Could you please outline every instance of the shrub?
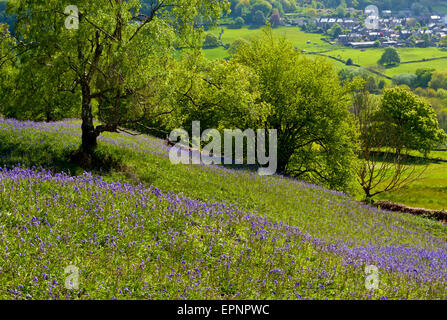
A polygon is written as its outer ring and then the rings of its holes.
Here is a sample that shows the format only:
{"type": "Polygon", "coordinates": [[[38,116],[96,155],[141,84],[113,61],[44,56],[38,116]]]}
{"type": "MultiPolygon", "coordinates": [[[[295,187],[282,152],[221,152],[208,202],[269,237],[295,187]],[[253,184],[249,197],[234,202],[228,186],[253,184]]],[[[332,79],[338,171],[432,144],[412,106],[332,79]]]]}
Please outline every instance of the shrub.
{"type": "Polygon", "coordinates": [[[204,47],[209,48],[218,47],[220,44],[219,40],[217,36],[211,33],[209,33],[205,36],[205,40],[203,46],[204,47]]]}
{"type": "Polygon", "coordinates": [[[394,76],[392,80],[394,84],[399,85],[406,85],[411,88],[414,88],[416,83],[417,83],[417,77],[415,74],[403,73],[404,74],[399,74],[394,76]]]}

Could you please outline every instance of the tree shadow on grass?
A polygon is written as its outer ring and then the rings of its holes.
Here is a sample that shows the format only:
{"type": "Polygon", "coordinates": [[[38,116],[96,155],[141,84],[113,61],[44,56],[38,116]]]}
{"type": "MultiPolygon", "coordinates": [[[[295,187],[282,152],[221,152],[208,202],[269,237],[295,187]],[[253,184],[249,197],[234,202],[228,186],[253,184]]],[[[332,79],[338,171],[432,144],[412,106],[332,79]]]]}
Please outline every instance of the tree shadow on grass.
{"type": "MultiPolygon", "coordinates": [[[[402,157],[401,164],[404,165],[420,165],[439,164],[443,162],[447,162],[446,160],[439,159],[427,157],[423,157],[411,155],[403,155],[402,157]]],[[[370,153],[372,154],[372,156],[376,161],[381,162],[393,163],[395,159],[396,155],[392,153],[388,153],[380,151],[374,151],[370,153]]]]}
{"type": "Polygon", "coordinates": [[[41,167],[56,172],[65,172],[71,175],[78,175],[85,171],[89,171],[100,174],[109,173],[114,169],[122,169],[122,164],[120,160],[100,149],[95,153],[94,160],[91,164],[86,164],[76,158],[77,150],[70,147],[57,149],[52,145],[48,143],[28,144],[21,141],[0,141],[0,166],[8,168],[12,168],[16,166],[31,167],[41,167]]]}

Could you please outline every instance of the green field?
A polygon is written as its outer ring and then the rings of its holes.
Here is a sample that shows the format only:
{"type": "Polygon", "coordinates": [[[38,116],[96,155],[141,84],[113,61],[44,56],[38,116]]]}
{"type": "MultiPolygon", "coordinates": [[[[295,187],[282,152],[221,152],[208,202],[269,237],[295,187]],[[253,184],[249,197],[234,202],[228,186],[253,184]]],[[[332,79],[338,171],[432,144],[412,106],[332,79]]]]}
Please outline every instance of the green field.
{"type": "MultiPolygon", "coordinates": [[[[344,60],[351,58],[355,64],[358,64],[364,67],[375,67],[383,52],[383,49],[379,48],[356,49],[348,48],[337,45],[331,45],[321,40],[324,35],[318,34],[305,33],[296,27],[282,27],[273,29],[276,35],[283,36],[291,42],[296,48],[303,49],[309,52],[319,52],[329,50],[326,54],[344,60]],[[306,41],[311,41],[310,45],[306,41]]],[[[438,48],[430,47],[428,48],[398,48],[402,62],[442,57],[447,57],[447,52],[438,48]]],[[[402,64],[398,67],[380,70],[381,72],[389,76],[401,73],[414,73],[417,69],[429,67],[439,70],[447,69],[447,58],[439,60],[407,64],[402,64]]],[[[251,29],[247,28],[237,29],[232,29],[224,28],[224,33],[221,40],[225,44],[230,44],[238,38],[243,38],[248,40],[261,34],[260,29],[251,29]]],[[[230,55],[223,47],[213,49],[209,49],[205,50],[205,56],[210,59],[226,58],[230,55]]],[[[221,29],[217,28],[211,31],[219,37],[221,29]]],[[[335,65],[339,68],[346,67],[342,64],[334,61],[335,65]]]]}
{"type": "MultiPolygon", "coordinates": [[[[377,66],[377,62],[380,58],[383,52],[383,49],[375,48],[370,48],[362,50],[356,49],[341,49],[332,51],[327,54],[344,60],[351,58],[353,62],[362,66],[367,67],[377,66]]],[[[402,62],[420,60],[424,58],[426,59],[442,57],[447,57],[447,51],[440,50],[439,48],[429,47],[431,48],[398,48],[402,62]]],[[[389,76],[401,73],[414,73],[417,69],[427,67],[434,68],[440,70],[447,69],[447,59],[407,64],[402,64],[397,67],[382,70],[383,73],[389,76]]]]}
{"type": "MultiPolygon", "coordinates": [[[[320,39],[324,37],[320,34],[305,33],[296,27],[279,27],[273,29],[275,35],[284,37],[290,41],[295,47],[312,51],[318,51],[327,50],[333,47],[320,39]],[[310,40],[312,44],[306,44],[310,40]]],[[[249,28],[245,27],[240,29],[231,29],[224,27],[224,33],[222,36],[222,43],[231,43],[235,40],[239,38],[243,38],[248,40],[261,34],[261,29],[249,28]]],[[[221,28],[214,28],[211,32],[217,36],[221,33],[221,28]]]]}
{"type": "MultiPolygon", "coordinates": [[[[282,36],[291,41],[294,46],[308,51],[317,52],[331,49],[334,47],[321,40],[322,36],[321,34],[313,34],[304,32],[295,27],[280,27],[274,29],[274,34],[278,36],[282,36]],[[310,44],[306,43],[311,40],[310,44]]],[[[230,44],[239,38],[249,40],[260,35],[262,31],[259,29],[249,28],[245,27],[240,29],[231,29],[224,27],[224,33],[222,36],[222,42],[225,44],[230,44]]],[[[205,50],[205,55],[209,58],[213,59],[218,58],[225,58],[229,56],[228,52],[222,48],[218,49],[209,49],[205,50]]],[[[211,32],[217,36],[221,33],[221,28],[214,28],[211,32]]]]}
{"type": "MultiPolygon", "coordinates": [[[[437,162],[433,161],[428,167],[418,180],[399,190],[382,194],[378,196],[378,199],[383,200],[389,200],[393,202],[403,203],[408,206],[438,210],[447,210],[447,162],[437,162]]],[[[432,152],[429,157],[435,159],[447,160],[447,151],[442,152],[432,152]]]]}

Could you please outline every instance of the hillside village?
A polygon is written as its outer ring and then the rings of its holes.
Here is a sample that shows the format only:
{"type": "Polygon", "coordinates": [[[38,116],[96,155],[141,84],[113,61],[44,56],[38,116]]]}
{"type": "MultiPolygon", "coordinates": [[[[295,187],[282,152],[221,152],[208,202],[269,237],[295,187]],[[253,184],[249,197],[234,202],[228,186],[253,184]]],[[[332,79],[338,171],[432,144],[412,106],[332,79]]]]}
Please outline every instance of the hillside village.
{"type": "Polygon", "coordinates": [[[301,27],[305,25],[314,24],[316,31],[328,34],[330,31],[335,29],[335,34],[333,38],[333,44],[337,43],[345,46],[357,48],[380,47],[394,46],[395,47],[428,47],[433,46],[440,47],[446,45],[441,43],[441,39],[447,35],[447,16],[439,14],[435,14],[428,16],[412,16],[411,11],[404,10],[404,11],[393,12],[389,10],[383,10],[380,14],[378,29],[372,29],[365,26],[365,18],[349,18],[333,16],[331,17],[321,17],[310,20],[301,18],[293,19],[284,22],[286,25],[297,26],[301,27]]]}

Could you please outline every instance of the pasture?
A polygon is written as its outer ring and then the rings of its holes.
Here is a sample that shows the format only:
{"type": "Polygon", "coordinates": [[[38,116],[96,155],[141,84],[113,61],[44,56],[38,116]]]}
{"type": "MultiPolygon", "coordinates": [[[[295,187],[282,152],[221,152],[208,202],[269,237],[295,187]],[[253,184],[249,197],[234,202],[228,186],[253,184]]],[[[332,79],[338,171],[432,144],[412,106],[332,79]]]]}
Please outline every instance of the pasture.
{"type": "MultiPolygon", "coordinates": [[[[273,29],[276,35],[283,36],[293,44],[297,48],[306,50],[308,52],[318,52],[331,50],[325,54],[344,60],[351,58],[355,64],[358,64],[364,67],[377,67],[377,62],[380,58],[383,52],[383,48],[374,48],[360,49],[348,48],[338,45],[331,45],[321,40],[322,34],[305,33],[297,27],[281,27],[273,29]]],[[[402,62],[413,61],[432,58],[447,57],[447,52],[435,47],[427,48],[398,48],[402,62]]],[[[383,73],[391,77],[400,73],[413,73],[420,68],[434,68],[438,70],[443,70],[447,69],[447,59],[430,61],[407,64],[402,64],[397,67],[379,70],[383,73]]],[[[224,27],[224,32],[222,36],[222,42],[225,44],[230,44],[238,38],[243,38],[248,40],[259,35],[262,30],[245,27],[241,29],[231,29],[224,27]]],[[[219,59],[229,57],[229,53],[223,48],[218,48],[204,50],[206,57],[210,59],[219,59]]],[[[209,32],[213,32],[218,37],[221,31],[221,28],[215,28],[209,32]]],[[[338,62],[334,62],[336,67],[341,68],[346,66],[338,62]]]]}

